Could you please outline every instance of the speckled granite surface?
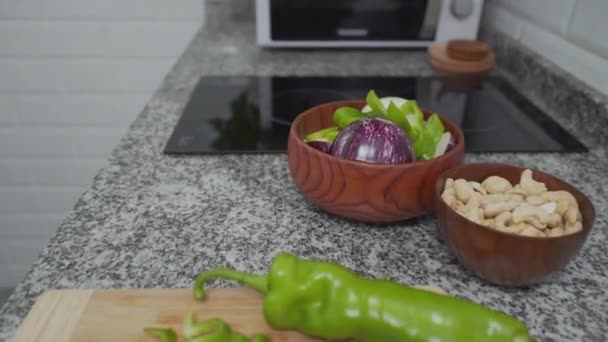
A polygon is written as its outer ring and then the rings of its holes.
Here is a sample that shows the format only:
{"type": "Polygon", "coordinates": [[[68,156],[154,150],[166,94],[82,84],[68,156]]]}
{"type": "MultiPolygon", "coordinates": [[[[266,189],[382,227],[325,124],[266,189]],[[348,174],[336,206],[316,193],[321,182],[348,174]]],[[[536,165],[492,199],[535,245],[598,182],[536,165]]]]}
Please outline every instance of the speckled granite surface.
{"type": "MultiPolygon", "coordinates": [[[[82,196],[25,278],[0,312],[0,340],[10,337],[37,297],[45,290],[56,288],[116,288],[189,287],[198,271],[209,267],[226,266],[251,271],[264,271],[277,251],[288,250],[301,256],[336,260],[367,276],[388,278],[411,284],[437,284],[452,294],[465,297],[524,319],[540,341],[604,341],[608,333],[608,188],[606,180],[608,165],[598,147],[588,154],[528,154],[468,155],[467,161],[500,161],[541,169],[570,181],[589,195],[596,207],[597,217],[594,228],[582,250],[563,272],[556,274],[543,284],[527,289],[502,288],[485,283],[466,272],[438,239],[434,219],[429,216],[389,226],[370,226],[344,221],[326,214],[304,200],[290,181],[285,155],[265,155],[194,157],[171,157],[161,152],[198,77],[203,74],[308,74],[360,75],[431,74],[422,52],[353,52],[346,54],[334,51],[262,51],[253,46],[251,26],[236,26],[223,34],[199,33],[114,152],[107,166],[100,171],[90,189],[82,196]]],[[[234,286],[228,283],[215,282],[215,286],[234,286]]],[[[560,112],[549,111],[559,118],[560,112]]]]}

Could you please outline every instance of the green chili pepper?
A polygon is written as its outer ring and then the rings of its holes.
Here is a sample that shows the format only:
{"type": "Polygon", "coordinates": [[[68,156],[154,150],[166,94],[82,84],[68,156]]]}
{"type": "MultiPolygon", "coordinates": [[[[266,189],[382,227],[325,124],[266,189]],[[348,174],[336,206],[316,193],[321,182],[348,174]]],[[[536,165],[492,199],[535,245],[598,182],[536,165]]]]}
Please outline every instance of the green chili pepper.
{"type": "Polygon", "coordinates": [[[214,269],[203,272],[196,278],[193,291],[196,299],[205,298],[204,283],[211,278],[225,278],[253,288],[264,295],[263,312],[268,325],[279,330],[297,330],[311,336],[328,339],[353,339],[357,341],[392,341],[397,342],[408,341],[525,342],[532,341],[525,323],[504,314],[466,300],[413,288],[387,280],[367,279],[336,263],[300,259],[290,253],[281,253],[275,257],[267,275],[255,275],[228,269],[214,269]]]}
{"type": "MultiPolygon", "coordinates": [[[[204,321],[198,321],[194,313],[189,313],[185,319],[183,330],[184,342],[271,342],[270,338],[264,335],[256,335],[250,338],[238,332],[233,331],[231,327],[224,321],[218,318],[209,319],[204,321]]],[[[145,328],[144,331],[159,338],[161,342],[177,342],[177,336],[174,330],[169,328],[145,328]]]]}
{"type": "Polygon", "coordinates": [[[176,342],[177,340],[177,336],[174,330],[170,328],[158,328],[146,327],[148,328],[144,328],[144,331],[149,334],[156,337],[162,342],[176,342]]]}

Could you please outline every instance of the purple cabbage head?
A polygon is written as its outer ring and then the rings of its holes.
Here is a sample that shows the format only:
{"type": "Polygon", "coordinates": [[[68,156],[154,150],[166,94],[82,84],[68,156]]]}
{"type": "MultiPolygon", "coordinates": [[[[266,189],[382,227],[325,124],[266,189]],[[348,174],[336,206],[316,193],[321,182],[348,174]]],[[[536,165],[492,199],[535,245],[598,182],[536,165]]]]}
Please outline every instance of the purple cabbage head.
{"type": "Polygon", "coordinates": [[[414,157],[412,146],[409,137],[401,128],[389,121],[376,118],[355,121],[340,131],[332,145],[331,154],[341,158],[371,163],[384,164],[394,164],[405,163],[413,161],[414,157]]]}

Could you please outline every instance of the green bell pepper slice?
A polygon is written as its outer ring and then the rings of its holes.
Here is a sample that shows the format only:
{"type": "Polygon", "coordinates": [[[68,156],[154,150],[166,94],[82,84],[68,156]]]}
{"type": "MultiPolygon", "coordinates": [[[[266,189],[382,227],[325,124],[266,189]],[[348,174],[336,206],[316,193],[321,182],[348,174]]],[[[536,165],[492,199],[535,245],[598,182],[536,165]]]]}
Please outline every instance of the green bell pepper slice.
{"type": "Polygon", "coordinates": [[[374,90],[370,90],[366,98],[366,102],[370,107],[372,110],[372,112],[378,113],[382,113],[384,116],[386,113],[386,109],[376,94],[374,90]]]}
{"type": "Polygon", "coordinates": [[[337,135],[338,135],[339,131],[338,127],[330,127],[312,133],[304,137],[304,142],[313,141],[326,141],[333,142],[333,141],[337,135]]]}
{"type": "Polygon", "coordinates": [[[353,339],[364,342],[391,341],[425,341],[434,340],[448,342],[526,342],[533,341],[525,324],[517,319],[466,300],[409,287],[389,280],[363,278],[340,264],[322,261],[300,259],[290,253],[280,253],[274,259],[267,275],[255,275],[228,269],[214,269],[203,272],[196,278],[193,291],[195,298],[205,299],[204,283],[213,278],[222,278],[232,280],[255,289],[263,295],[263,312],[268,325],[279,330],[297,330],[310,336],[333,340],[353,339]]]}
{"type": "Polygon", "coordinates": [[[390,102],[387,109],[387,113],[386,118],[391,121],[404,130],[407,134],[411,136],[411,127],[404,114],[393,102],[390,102]]]}
{"type": "Polygon", "coordinates": [[[424,160],[432,159],[435,154],[437,145],[442,135],[446,131],[442,123],[437,114],[433,113],[427,120],[424,126],[424,130],[422,134],[419,138],[414,144],[414,149],[415,153],[419,159],[424,160]]]}
{"type": "Polygon", "coordinates": [[[421,111],[418,107],[416,101],[410,100],[403,104],[399,109],[403,114],[408,122],[410,128],[410,132],[406,131],[410,137],[414,142],[419,138],[422,133],[424,129],[424,119],[421,111]]]}
{"type": "Polygon", "coordinates": [[[428,160],[432,158],[434,154],[436,144],[433,139],[428,130],[424,130],[419,137],[414,143],[413,146],[414,152],[416,156],[416,160],[428,160]]]}
{"type": "Polygon", "coordinates": [[[198,321],[194,313],[191,313],[186,316],[183,333],[186,342],[270,342],[270,339],[264,335],[255,335],[250,338],[240,333],[235,331],[224,321],[218,318],[214,318],[203,321],[198,321]]]}
{"type": "MultiPolygon", "coordinates": [[[[271,342],[270,338],[265,335],[255,335],[249,338],[242,334],[233,330],[226,322],[218,318],[214,318],[202,321],[199,321],[194,313],[189,313],[186,317],[184,322],[183,331],[184,342],[271,342]]],[[[145,332],[153,336],[158,337],[161,342],[177,342],[177,335],[173,329],[167,328],[144,328],[145,332]]]]}
{"type": "Polygon", "coordinates": [[[445,129],[439,117],[436,113],[433,113],[427,120],[425,127],[426,131],[428,131],[430,136],[432,137],[435,142],[438,142],[441,137],[441,136],[445,131],[445,129]]]}
{"type": "Polygon", "coordinates": [[[406,115],[414,115],[416,121],[420,123],[424,123],[424,117],[422,112],[419,106],[418,105],[416,100],[408,100],[407,102],[403,104],[400,108],[402,112],[406,115]]]}
{"type": "Polygon", "coordinates": [[[163,328],[147,327],[143,330],[150,335],[157,337],[160,342],[177,342],[177,335],[176,333],[173,329],[169,328],[163,328]]]}
{"type": "Polygon", "coordinates": [[[334,112],[333,119],[335,123],[339,128],[343,128],[347,126],[353,122],[363,119],[368,118],[368,116],[355,108],[349,107],[340,107],[334,112]]]}

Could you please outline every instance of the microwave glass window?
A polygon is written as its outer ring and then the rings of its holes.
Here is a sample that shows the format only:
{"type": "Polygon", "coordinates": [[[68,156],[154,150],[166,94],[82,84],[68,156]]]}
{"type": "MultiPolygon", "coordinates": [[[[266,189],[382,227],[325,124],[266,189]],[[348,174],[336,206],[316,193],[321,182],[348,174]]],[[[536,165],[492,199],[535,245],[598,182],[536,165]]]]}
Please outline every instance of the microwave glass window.
{"type": "Polygon", "coordinates": [[[287,0],[270,0],[271,34],[273,40],[312,40],[321,41],[344,40],[433,40],[435,35],[441,0],[287,0]]]}

